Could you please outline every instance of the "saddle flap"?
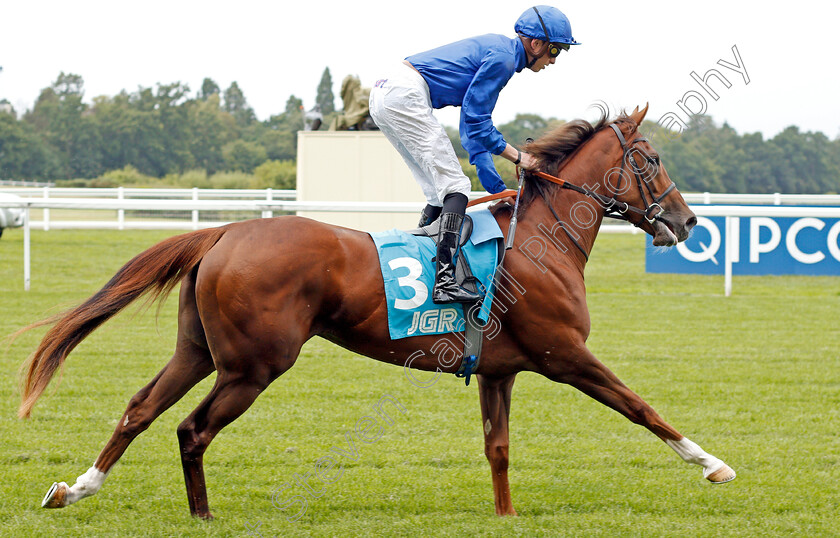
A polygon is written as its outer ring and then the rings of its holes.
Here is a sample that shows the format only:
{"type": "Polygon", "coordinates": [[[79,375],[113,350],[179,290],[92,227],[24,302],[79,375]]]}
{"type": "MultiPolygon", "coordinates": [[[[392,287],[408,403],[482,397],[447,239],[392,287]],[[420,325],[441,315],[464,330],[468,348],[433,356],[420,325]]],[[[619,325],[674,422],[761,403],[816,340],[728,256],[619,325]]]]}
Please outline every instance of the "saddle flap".
{"type": "MultiPolygon", "coordinates": [[[[434,304],[430,295],[434,285],[436,245],[434,241],[399,230],[390,230],[370,234],[376,246],[379,257],[388,308],[388,324],[390,337],[394,340],[414,336],[464,331],[464,308],[459,304],[434,304]]],[[[501,231],[489,211],[480,210],[472,212],[472,227],[470,240],[459,249],[455,264],[457,280],[465,282],[461,286],[479,288],[485,296],[479,314],[489,313],[492,305],[494,274],[499,258],[499,248],[503,241],[480,240],[481,236],[492,235],[483,228],[489,224],[494,225],[499,236],[501,231]],[[487,211],[486,220],[481,214],[487,211]]],[[[420,235],[428,237],[430,232],[424,232],[420,235]]]]}

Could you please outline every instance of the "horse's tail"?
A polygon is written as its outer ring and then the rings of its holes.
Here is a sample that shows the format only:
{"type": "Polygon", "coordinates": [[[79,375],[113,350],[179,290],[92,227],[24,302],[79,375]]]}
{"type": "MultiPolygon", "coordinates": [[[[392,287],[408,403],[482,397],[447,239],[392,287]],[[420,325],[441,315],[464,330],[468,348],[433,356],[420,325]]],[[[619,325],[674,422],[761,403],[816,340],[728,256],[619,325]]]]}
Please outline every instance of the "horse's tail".
{"type": "Polygon", "coordinates": [[[44,337],[36,350],[23,365],[21,371],[21,385],[22,401],[18,413],[21,418],[28,418],[34,405],[48,385],[55,373],[63,364],[68,354],[85,338],[99,326],[145,293],[149,292],[149,303],[165,298],[178,283],[195,267],[226,231],[226,227],[201,230],[169,238],[139,254],[123,266],[101,290],[77,307],[69,311],[35,323],[18,332],[23,332],[42,325],[54,324],[44,337]]]}

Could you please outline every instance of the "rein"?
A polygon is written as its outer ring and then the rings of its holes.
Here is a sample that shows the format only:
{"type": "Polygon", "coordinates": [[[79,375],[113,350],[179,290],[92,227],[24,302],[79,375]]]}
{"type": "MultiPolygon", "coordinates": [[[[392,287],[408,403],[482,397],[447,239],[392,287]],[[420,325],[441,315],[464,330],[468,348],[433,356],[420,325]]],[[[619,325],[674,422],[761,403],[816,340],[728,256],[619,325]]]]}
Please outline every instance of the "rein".
{"type": "Polygon", "coordinates": [[[467,207],[471,207],[485,203],[506,198],[513,197],[517,197],[517,190],[507,189],[495,194],[483,196],[479,198],[472,200],[468,202],[467,207]]]}

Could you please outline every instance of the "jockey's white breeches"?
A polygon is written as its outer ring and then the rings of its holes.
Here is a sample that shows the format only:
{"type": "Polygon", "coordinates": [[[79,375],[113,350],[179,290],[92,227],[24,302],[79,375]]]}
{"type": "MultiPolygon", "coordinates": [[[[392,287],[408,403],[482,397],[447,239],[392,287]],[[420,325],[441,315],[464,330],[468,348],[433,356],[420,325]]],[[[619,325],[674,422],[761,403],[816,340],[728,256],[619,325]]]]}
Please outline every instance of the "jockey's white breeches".
{"type": "Polygon", "coordinates": [[[444,197],[451,193],[462,193],[468,196],[471,189],[471,183],[464,173],[445,130],[434,115],[428,87],[422,76],[410,66],[401,63],[385,78],[378,80],[370,93],[370,113],[377,126],[402,156],[422,190],[429,204],[442,207],[444,197]]]}

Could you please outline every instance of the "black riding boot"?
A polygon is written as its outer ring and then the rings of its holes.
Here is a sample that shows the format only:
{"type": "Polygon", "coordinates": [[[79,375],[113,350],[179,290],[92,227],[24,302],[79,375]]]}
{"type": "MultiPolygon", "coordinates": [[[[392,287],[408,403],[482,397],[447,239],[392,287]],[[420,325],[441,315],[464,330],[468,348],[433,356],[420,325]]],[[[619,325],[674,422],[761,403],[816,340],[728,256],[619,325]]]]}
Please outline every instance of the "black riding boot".
{"type": "Polygon", "coordinates": [[[437,304],[452,303],[471,303],[479,300],[481,296],[458,285],[455,278],[455,265],[454,260],[460,241],[461,226],[466,208],[467,197],[462,194],[450,194],[445,197],[438,239],[436,263],[436,279],[432,295],[433,302],[437,304]]]}
{"type": "Polygon", "coordinates": [[[434,222],[439,216],[443,208],[439,206],[434,206],[430,204],[427,204],[421,213],[421,217],[418,226],[423,227],[427,226],[434,222]]]}

